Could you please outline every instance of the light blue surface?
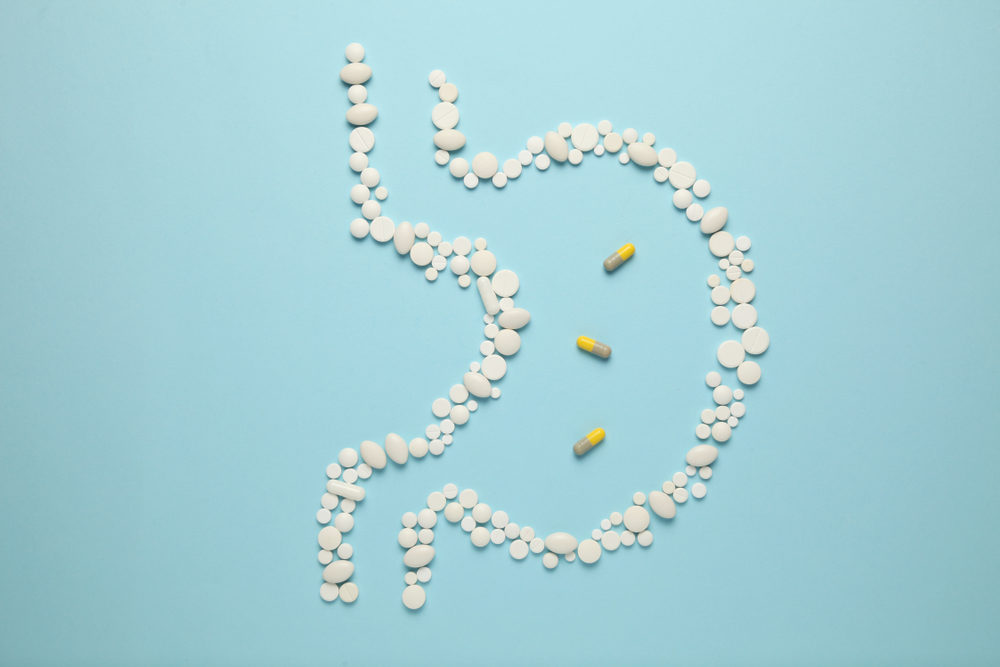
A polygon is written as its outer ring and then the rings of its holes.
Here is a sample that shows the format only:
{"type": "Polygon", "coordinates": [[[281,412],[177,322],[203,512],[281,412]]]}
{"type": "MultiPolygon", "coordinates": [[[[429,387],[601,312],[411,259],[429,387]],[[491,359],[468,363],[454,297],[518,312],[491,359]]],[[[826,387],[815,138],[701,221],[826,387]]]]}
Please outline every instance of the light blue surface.
{"type": "Polygon", "coordinates": [[[996,216],[1000,4],[994,3],[724,3],[455,4],[103,3],[3,2],[0,16],[0,664],[997,664],[998,511],[996,216]],[[655,522],[655,544],[607,554],[595,568],[513,561],[497,546],[479,553],[454,525],[438,530],[427,606],[414,615],[399,604],[404,569],[395,539],[402,511],[420,509],[428,492],[452,480],[542,533],[565,528],[579,535],[678,468],[710,393],[701,382],[725,333],[709,324],[707,276],[714,268],[700,235],[668,202],[672,189],[608,157],[526,174],[499,193],[487,185],[471,193],[432,162],[429,71],[439,66],[457,83],[468,157],[482,149],[507,157],[556,123],[601,120],[654,133],[713,182],[709,203],[729,206],[732,231],[751,235],[761,323],[773,334],[762,383],[747,396],[748,414],[726,447],[704,502],[689,502],[671,525],[655,522]],[[384,210],[395,219],[426,220],[447,236],[481,236],[523,283],[517,300],[534,314],[499,400],[482,407],[447,452],[373,479],[352,534],[362,598],[352,607],[319,601],[315,514],[328,463],[341,447],[396,431],[413,438],[431,420],[429,407],[475,358],[482,324],[478,297],[449,278],[431,284],[389,248],[351,239],[345,88],[338,79],[345,44],[355,39],[368,47],[378,144],[372,157],[391,193],[384,210]],[[579,332],[611,342],[615,357],[605,365],[572,348],[579,332]],[[634,261],[609,278],[599,261],[626,240],[640,248],[634,261]],[[601,424],[609,439],[582,461],[570,455],[571,442],[601,424]]]}

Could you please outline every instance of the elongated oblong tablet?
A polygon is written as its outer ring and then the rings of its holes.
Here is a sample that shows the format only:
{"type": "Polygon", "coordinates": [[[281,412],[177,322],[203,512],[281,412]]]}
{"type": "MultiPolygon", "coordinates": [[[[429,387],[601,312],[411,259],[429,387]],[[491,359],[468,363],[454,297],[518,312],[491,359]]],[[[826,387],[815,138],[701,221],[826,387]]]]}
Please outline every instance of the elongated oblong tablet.
{"type": "Polygon", "coordinates": [[[486,312],[491,315],[497,314],[500,310],[499,301],[493,289],[490,277],[482,276],[477,279],[476,284],[486,312]]]}
{"type": "Polygon", "coordinates": [[[634,255],[635,249],[634,244],[627,243],[603,261],[603,265],[607,272],[611,272],[615,270],[631,257],[634,255]]]}
{"type": "Polygon", "coordinates": [[[415,238],[415,234],[411,223],[404,221],[397,225],[394,231],[393,238],[393,242],[397,253],[401,255],[408,254],[411,250],[414,244],[415,238]]]}
{"type": "Polygon", "coordinates": [[[651,145],[644,143],[636,142],[629,145],[627,149],[628,154],[632,161],[640,166],[647,167],[655,166],[658,162],[658,156],[656,151],[651,145]]]}
{"type": "Polygon", "coordinates": [[[548,131],[544,138],[544,147],[547,154],[554,160],[560,162],[564,162],[568,159],[569,149],[566,140],[556,132],[548,131]]]}
{"type": "Polygon", "coordinates": [[[435,553],[434,547],[425,544],[421,544],[412,547],[404,554],[404,564],[412,568],[417,568],[425,566],[433,560],[435,553]]]}
{"type": "Polygon", "coordinates": [[[454,129],[443,129],[434,134],[434,144],[439,148],[446,151],[456,151],[465,145],[466,139],[463,133],[454,129]]]}
{"type": "Polygon", "coordinates": [[[648,500],[650,507],[655,514],[660,517],[666,519],[672,519],[676,514],[676,506],[672,498],[667,494],[657,490],[649,493],[648,500]]]}
{"type": "Polygon", "coordinates": [[[701,219],[700,224],[700,228],[703,234],[711,235],[722,229],[728,221],[728,208],[720,206],[708,210],[701,219]]]}
{"type": "Polygon", "coordinates": [[[361,487],[339,480],[328,480],[326,487],[328,492],[335,495],[355,501],[360,501],[364,499],[365,495],[365,490],[361,487]]]}
{"type": "Polygon", "coordinates": [[[478,398],[486,398],[490,396],[491,392],[491,388],[489,380],[484,376],[478,373],[468,372],[463,375],[463,383],[467,390],[474,396],[478,398]]]}
{"type": "Polygon", "coordinates": [[[351,124],[357,126],[362,126],[367,125],[374,121],[377,117],[378,113],[377,107],[369,103],[360,103],[352,106],[346,113],[346,120],[351,124]]]}
{"type": "Polygon", "coordinates": [[[528,310],[521,308],[512,308],[500,313],[497,321],[500,327],[510,329],[519,329],[526,325],[530,320],[530,314],[528,310]]]}
{"type": "Polygon", "coordinates": [[[346,65],[340,70],[340,77],[344,83],[353,85],[365,83],[371,77],[372,71],[371,67],[366,64],[359,62],[354,62],[346,65]]]}
{"type": "Polygon", "coordinates": [[[369,440],[361,442],[360,451],[362,460],[374,469],[383,469],[386,465],[386,452],[379,444],[369,440]]]}
{"type": "Polygon", "coordinates": [[[571,553],[576,549],[578,543],[576,538],[571,534],[564,532],[554,532],[547,536],[544,541],[545,547],[555,554],[563,555],[571,553]]]}
{"type": "Polygon", "coordinates": [[[715,461],[718,455],[718,449],[714,446],[706,444],[700,444],[691,448],[688,452],[685,459],[688,464],[696,467],[700,467],[709,465],[715,461]]]}
{"type": "Polygon", "coordinates": [[[601,428],[596,428],[574,445],[573,450],[576,455],[581,456],[605,439],[605,431],[601,428]]]}
{"type": "Polygon", "coordinates": [[[611,348],[606,344],[585,336],[580,336],[577,340],[577,346],[581,349],[599,357],[606,359],[610,357],[611,353],[611,348]]]}
{"type": "Polygon", "coordinates": [[[394,462],[400,465],[405,464],[408,458],[408,447],[406,441],[399,435],[395,433],[388,433],[385,439],[385,450],[389,458],[394,462]]]}
{"type": "Polygon", "coordinates": [[[324,580],[328,583],[334,584],[338,584],[350,578],[354,571],[354,565],[352,561],[348,560],[335,560],[324,568],[323,575],[324,580]]]}

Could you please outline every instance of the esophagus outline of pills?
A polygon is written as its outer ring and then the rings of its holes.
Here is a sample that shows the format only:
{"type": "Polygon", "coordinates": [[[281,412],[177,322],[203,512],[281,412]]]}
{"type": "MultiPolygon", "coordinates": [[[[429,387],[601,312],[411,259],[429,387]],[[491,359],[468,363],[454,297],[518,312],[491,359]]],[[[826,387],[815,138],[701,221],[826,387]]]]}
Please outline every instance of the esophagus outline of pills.
{"type": "MultiPolygon", "coordinates": [[[[743,386],[754,386],[761,378],[760,364],[750,358],[763,354],[771,344],[767,331],[757,325],[754,283],[745,275],[754,270],[749,238],[725,231],[729,211],[720,205],[706,210],[700,202],[714,191],[689,162],[679,161],[673,148],[654,149],[655,135],[628,128],[619,134],[606,119],[594,125],[563,123],[540,136],[531,136],[518,155],[501,162],[491,153],[481,151],[470,160],[451,156],[467,144],[459,125],[458,89],[441,70],[433,70],[428,80],[441,99],[432,109],[436,163],[471,190],[487,179],[499,190],[521,176],[530,164],[543,173],[554,162],[579,165],[587,154],[618,156],[618,163],[652,171],[654,183],[672,185],[671,204],[698,225],[721,272],[709,275],[710,321],[719,328],[730,324],[742,334],[719,344],[715,358],[721,369],[708,372],[704,382],[711,391],[712,406],[702,410],[693,433],[698,440],[716,442],[696,444],[686,453],[685,466],[648,493],[635,492],[625,510],[612,512],[583,540],[562,531],[542,536],[481,501],[475,491],[450,484],[429,494],[423,509],[404,513],[398,539],[408,571],[404,577],[403,605],[415,611],[424,605],[434,554],[434,530],[440,516],[469,533],[473,546],[505,545],[516,561],[539,555],[543,566],[553,570],[561,560],[594,564],[607,552],[634,545],[651,546],[654,520],[672,520],[689,498],[704,499],[720,450],[746,413],[743,386]],[[722,383],[726,372],[735,374],[737,389],[722,383]]],[[[500,269],[485,240],[459,237],[449,242],[425,223],[395,222],[381,211],[388,194],[378,171],[368,163],[376,138],[370,127],[379,111],[368,99],[364,85],[373,75],[360,44],[350,44],[345,52],[348,62],[341,70],[341,80],[348,86],[350,167],[359,177],[348,193],[362,214],[350,222],[349,231],[359,241],[369,236],[409,257],[430,282],[450,273],[464,289],[474,283],[484,309],[484,339],[479,348],[482,359],[473,362],[446,396],[432,400],[431,411],[436,420],[408,442],[395,432],[385,436],[384,445],[365,440],[358,449],[345,447],[327,468],[327,488],[315,517],[319,523],[319,561],[323,568],[322,600],[352,602],[360,595],[354,575],[353,549],[343,538],[354,526],[353,511],[366,496],[362,482],[392,463],[403,466],[410,457],[439,456],[453,441],[456,428],[466,424],[482,400],[501,397],[496,383],[507,373],[507,360],[521,347],[521,330],[531,319],[528,311],[513,304],[520,283],[514,271],[500,269]]],[[[609,271],[628,259],[635,249],[628,243],[623,254],[609,271]]]]}

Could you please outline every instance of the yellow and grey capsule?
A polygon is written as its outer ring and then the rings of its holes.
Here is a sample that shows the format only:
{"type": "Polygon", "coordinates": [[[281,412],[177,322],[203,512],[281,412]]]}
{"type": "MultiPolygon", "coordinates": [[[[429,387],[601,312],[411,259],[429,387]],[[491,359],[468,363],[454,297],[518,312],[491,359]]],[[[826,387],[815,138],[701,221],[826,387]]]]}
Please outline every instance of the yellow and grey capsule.
{"type": "Polygon", "coordinates": [[[609,272],[614,271],[633,255],[635,251],[634,245],[630,243],[626,243],[614,253],[607,258],[603,263],[604,268],[609,272]]]}
{"type": "Polygon", "coordinates": [[[606,359],[610,357],[611,353],[611,348],[607,345],[585,336],[580,336],[577,340],[577,344],[579,348],[599,357],[606,359]]]}
{"type": "Polygon", "coordinates": [[[575,454],[581,456],[586,453],[604,439],[605,435],[605,431],[601,428],[596,428],[585,437],[576,443],[573,448],[575,454]]]}

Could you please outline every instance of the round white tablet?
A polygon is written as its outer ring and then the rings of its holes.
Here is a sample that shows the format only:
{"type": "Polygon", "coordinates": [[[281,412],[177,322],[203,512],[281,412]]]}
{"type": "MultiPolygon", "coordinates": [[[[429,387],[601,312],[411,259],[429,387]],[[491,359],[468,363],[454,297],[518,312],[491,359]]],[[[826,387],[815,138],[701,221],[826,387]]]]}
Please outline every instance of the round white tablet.
{"type": "Polygon", "coordinates": [[[757,383],[761,377],[761,368],[755,361],[745,361],[737,367],[737,377],[744,385],[752,385],[757,383]]]}
{"type": "Polygon", "coordinates": [[[511,297],[519,290],[519,279],[515,272],[507,269],[504,269],[496,272],[492,279],[492,287],[497,296],[502,297],[511,297]]]}
{"type": "Polygon", "coordinates": [[[543,565],[548,569],[554,569],[558,564],[559,560],[557,555],[551,552],[546,552],[542,559],[543,565]]]}
{"type": "Polygon", "coordinates": [[[749,354],[756,355],[763,354],[769,346],[769,335],[766,330],[760,327],[755,326],[745,330],[742,336],[742,342],[745,349],[749,354]]]}
{"type": "Polygon", "coordinates": [[[583,158],[583,153],[579,149],[573,148],[568,153],[568,161],[573,165],[577,165],[581,163],[583,158]]]}
{"type": "Polygon", "coordinates": [[[460,116],[457,107],[450,102],[440,102],[432,109],[432,121],[435,126],[440,129],[452,129],[458,124],[460,116]]]}
{"type": "Polygon", "coordinates": [[[445,517],[449,522],[454,523],[461,521],[464,516],[464,510],[457,502],[449,502],[444,509],[444,513],[445,517]]]}
{"type": "Polygon", "coordinates": [[[729,322],[730,318],[730,310],[724,306],[715,306],[711,312],[711,322],[717,326],[723,326],[729,322]]]}
{"type": "Polygon", "coordinates": [[[658,163],[663,167],[668,168],[672,166],[676,161],[677,156],[675,151],[670,148],[662,148],[658,154],[658,163]]]}
{"type": "Polygon", "coordinates": [[[359,596],[359,589],[356,583],[351,582],[347,582],[340,585],[339,595],[342,601],[349,604],[355,602],[359,596]]]}
{"type": "Polygon", "coordinates": [[[501,329],[494,338],[495,350],[502,355],[506,356],[510,356],[516,353],[519,349],[521,345],[520,336],[516,331],[509,329],[501,329]]]}
{"type": "Polygon", "coordinates": [[[477,526],[470,532],[470,538],[474,546],[481,548],[490,543],[490,532],[482,526],[477,526]]]}
{"type": "Polygon", "coordinates": [[[359,239],[363,239],[369,234],[370,228],[370,223],[366,220],[362,218],[355,218],[350,224],[350,232],[353,237],[359,239]]]}
{"type": "Polygon", "coordinates": [[[418,539],[421,544],[431,544],[434,539],[434,533],[432,529],[426,528],[422,528],[418,533],[418,539]]]}
{"type": "Polygon", "coordinates": [[[354,152],[349,159],[349,165],[353,171],[360,173],[362,171],[368,166],[369,162],[367,155],[361,152],[354,152]]]}
{"type": "Polygon", "coordinates": [[[544,540],[539,537],[533,537],[529,542],[529,548],[531,552],[536,554],[541,553],[544,549],[544,540]]]}
{"type": "Polygon", "coordinates": [[[325,550],[331,551],[337,548],[342,543],[342,534],[340,530],[333,526],[326,526],[319,531],[318,538],[318,543],[321,548],[325,550]]]}
{"type": "Polygon", "coordinates": [[[717,257],[726,258],[735,246],[734,239],[730,233],[726,231],[720,231],[711,235],[708,243],[710,252],[717,257]]]}
{"type": "Polygon", "coordinates": [[[707,180],[701,179],[697,179],[691,188],[694,195],[700,198],[703,198],[708,196],[711,190],[710,184],[707,180]]]}
{"type": "Polygon", "coordinates": [[[367,98],[367,91],[364,85],[358,84],[354,84],[348,90],[348,99],[354,104],[364,103],[367,98]]]}
{"type": "Polygon", "coordinates": [[[602,548],[599,542],[592,539],[585,539],[579,543],[577,550],[581,561],[586,564],[592,564],[596,562],[600,559],[602,552],[602,548]]]}
{"type": "Polygon", "coordinates": [[[728,303],[731,297],[731,293],[730,288],[720,285],[713,288],[710,295],[713,303],[719,306],[723,306],[728,303]]]}
{"type": "Polygon", "coordinates": [[[621,539],[618,533],[610,530],[607,530],[603,533],[600,542],[605,551],[614,551],[621,545],[621,539]]]}
{"type": "Polygon", "coordinates": [[[699,423],[695,430],[696,437],[702,440],[706,439],[710,436],[711,430],[709,426],[703,423],[699,423]]]}
{"type": "Polygon", "coordinates": [[[488,276],[492,274],[496,268],[496,257],[490,250],[478,250],[470,256],[470,265],[473,272],[478,276],[488,276]]]}
{"type": "Polygon", "coordinates": [[[489,380],[497,380],[501,378],[505,375],[507,368],[507,364],[503,356],[492,354],[483,359],[481,366],[483,375],[489,380]]]}
{"type": "Polygon", "coordinates": [[[620,541],[623,546],[628,547],[632,546],[636,540],[635,534],[629,531],[624,531],[621,535],[620,541]]]}
{"type": "Polygon", "coordinates": [[[682,488],[687,485],[688,478],[686,474],[682,472],[676,472],[672,477],[672,481],[676,489],[677,488],[682,488]]]}
{"type": "Polygon", "coordinates": [[[479,178],[473,173],[471,172],[466,174],[463,180],[464,185],[469,189],[473,189],[478,186],[479,178]]]}
{"type": "Polygon", "coordinates": [[[587,123],[582,123],[574,127],[571,134],[571,141],[576,148],[584,152],[589,151],[596,147],[600,139],[600,136],[597,128],[591,124],[587,123]]]}
{"type": "Polygon", "coordinates": [[[710,466],[704,466],[699,469],[698,475],[703,479],[707,480],[712,477],[713,471],[710,466]]]}
{"type": "Polygon", "coordinates": [[[616,132],[611,132],[603,139],[603,145],[606,150],[611,153],[616,153],[622,148],[623,144],[622,136],[616,132]]]}
{"type": "Polygon", "coordinates": [[[696,172],[693,166],[689,162],[681,161],[674,164],[670,168],[670,173],[669,180],[672,186],[678,189],[692,187],[696,179],[696,172]]]}
{"type": "Polygon", "coordinates": [[[691,494],[694,498],[699,499],[704,498],[707,493],[707,488],[705,484],[701,482],[698,482],[693,485],[691,490],[691,494]]]}
{"type": "Polygon", "coordinates": [[[740,303],[733,309],[732,316],[733,324],[740,329],[748,329],[756,323],[757,319],[757,312],[753,305],[746,303],[740,303]]]}
{"type": "Polygon", "coordinates": [[[426,594],[424,590],[421,586],[415,584],[406,586],[402,595],[402,602],[408,609],[413,610],[419,609],[425,604],[426,598],[426,594]]]}
{"type": "Polygon", "coordinates": [[[481,179],[491,178],[497,173],[498,167],[498,160],[492,153],[486,152],[480,152],[473,158],[472,165],[473,172],[481,179]]]}
{"type": "Polygon", "coordinates": [[[511,158],[504,162],[502,168],[503,173],[510,179],[515,179],[519,177],[522,171],[522,164],[516,159],[511,158]]]}
{"type": "Polygon", "coordinates": [[[339,585],[324,582],[320,588],[320,595],[323,600],[327,602],[333,602],[338,598],[339,592],[339,585]]]}
{"type": "Polygon", "coordinates": [[[418,533],[412,528],[406,527],[399,531],[397,539],[400,546],[405,549],[408,549],[416,545],[418,541],[418,533]]]}
{"type": "Polygon", "coordinates": [[[318,554],[318,562],[323,565],[327,565],[332,562],[333,558],[333,552],[326,550],[320,550],[318,554]]]}
{"type": "Polygon", "coordinates": [[[375,146],[375,136],[371,129],[364,127],[357,127],[349,133],[349,145],[355,151],[365,153],[369,152],[375,146]]]}
{"type": "Polygon", "coordinates": [[[652,544],[653,540],[653,535],[648,529],[639,533],[637,537],[637,541],[640,546],[644,547],[648,547],[652,544]]]}
{"type": "Polygon", "coordinates": [[[446,81],[446,76],[444,72],[440,69],[436,69],[431,71],[428,77],[428,80],[431,86],[435,88],[440,88],[446,81]]]}
{"type": "Polygon", "coordinates": [[[465,489],[458,496],[460,505],[466,509],[470,509],[478,503],[478,493],[471,489],[465,489]]]}
{"type": "Polygon", "coordinates": [[[338,455],[338,460],[341,466],[347,468],[352,467],[358,463],[358,453],[355,449],[348,447],[341,449],[338,455]]]}
{"type": "Polygon", "coordinates": [[[690,190],[684,189],[678,189],[673,195],[672,200],[675,207],[679,209],[685,209],[692,204],[693,198],[690,190]]]}
{"type": "Polygon", "coordinates": [[[439,98],[445,102],[453,102],[457,100],[458,94],[457,86],[452,83],[445,83],[439,87],[439,98]]]}
{"type": "Polygon", "coordinates": [[[712,435],[713,439],[720,443],[728,441],[731,436],[732,431],[728,423],[719,421],[712,425],[712,435]]]}
{"type": "Polygon", "coordinates": [[[623,141],[627,144],[631,144],[637,142],[639,137],[638,132],[635,128],[626,128],[622,133],[622,137],[623,141]]]}
{"type": "Polygon", "coordinates": [[[434,159],[437,165],[443,166],[448,164],[450,157],[450,153],[446,151],[442,150],[436,150],[434,159]]]}
{"type": "Polygon", "coordinates": [[[340,512],[334,519],[334,526],[343,533],[348,532],[354,527],[354,520],[352,515],[346,512],[340,512]]]}
{"type": "Polygon", "coordinates": [[[511,542],[509,549],[510,556],[517,560],[521,560],[528,556],[529,550],[528,543],[521,539],[516,539],[511,542]]]}
{"type": "Polygon", "coordinates": [[[686,207],[685,213],[687,218],[692,222],[697,222],[702,219],[704,212],[703,208],[700,204],[694,203],[686,207]]]}
{"type": "Polygon", "coordinates": [[[449,171],[454,178],[464,178],[469,172],[469,164],[463,157],[455,157],[449,165],[449,171]]]}
{"type": "Polygon", "coordinates": [[[718,361],[726,368],[736,368],[745,360],[745,351],[741,342],[733,340],[727,340],[720,345],[717,352],[718,361]]]}
{"type": "Polygon", "coordinates": [[[747,278],[740,278],[731,284],[732,299],[738,303],[749,303],[755,296],[755,287],[752,281],[747,278]]]}
{"type": "Polygon", "coordinates": [[[380,243],[386,243],[393,239],[395,228],[395,224],[390,218],[383,216],[377,216],[372,222],[370,228],[370,232],[373,239],[380,243]]]}
{"type": "Polygon", "coordinates": [[[535,167],[538,169],[543,171],[549,168],[551,160],[547,154],[541,154],[535,157],[535,167]]]}

